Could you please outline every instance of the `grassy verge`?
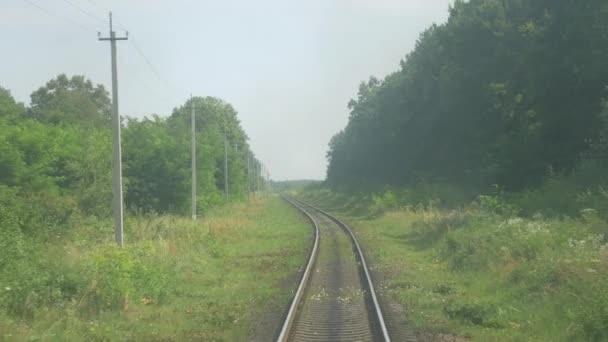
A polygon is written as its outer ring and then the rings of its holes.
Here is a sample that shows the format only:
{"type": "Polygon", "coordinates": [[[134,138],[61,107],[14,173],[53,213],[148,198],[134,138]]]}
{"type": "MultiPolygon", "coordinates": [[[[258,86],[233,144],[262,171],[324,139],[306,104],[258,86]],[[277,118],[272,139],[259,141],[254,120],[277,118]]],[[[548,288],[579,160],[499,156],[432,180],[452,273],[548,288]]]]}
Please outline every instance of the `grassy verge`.
{"type": "Polygon", "coordinates": [[[607,223],[592,211],[586,211],[579,219],[561,218],[548,218],[538,215],[526,218],[514,214],[507,205],[489,197],[483,197],[462,209],[440,209],[431,204],[388,209],[381,213],[372,204],[365,209],[355,197],[316,191],[305,195],[306,199],[330,210],[348,220],[376,267],[382,269],[389,279],[389,288],[396,299],[408,309],[410,318],[421,335],[448,334],[467,337],[475,341],[608,341],[608,248],[604,233],[607,223]]]}
{"type": "Polygon", "coordinates": [[[118,249],[111,241],[111,223],[83,222],[76,233],[42,244],[18,236],[13,239],[18,242],[12,252],[21,257],[18,262],[13,258],[0,260],[0,276],[0,340],[91,341],[124,340],[155,341],[181,341],[185,340],[226,341],[248,340],[260,312],[259,307],[274,301],[288,302],[291,289],[279,285],[303,264],[310,236],[310,226],[277,198],[268,198],[218,208],[196,222],[184,218],[163,216],[149,217],[129,217],[126,223],[127,247],[118,249]]]}

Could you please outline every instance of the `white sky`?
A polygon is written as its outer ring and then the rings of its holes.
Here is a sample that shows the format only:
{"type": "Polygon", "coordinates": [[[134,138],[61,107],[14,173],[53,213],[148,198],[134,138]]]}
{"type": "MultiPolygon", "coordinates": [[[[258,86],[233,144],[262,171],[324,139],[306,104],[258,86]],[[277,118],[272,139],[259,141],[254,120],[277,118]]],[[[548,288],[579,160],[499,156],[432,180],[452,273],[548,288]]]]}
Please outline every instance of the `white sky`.
{"type": "Polygon", "coordinates": [[[28,103],[32,92],[60,73],[85,75],[95,83],[102,83],[110,90],[110,51],[108,42],[98,42],[96,30],[107,36],[107,24],[74,8],[70,3],[99,18],[107,19],[107,9],[112,9],[117,23],[130,31],[130,42],[119,42],[119,100],[121,114],[138,117],[155,113],[165,117],[191,95],[221,97],[236,108],[253,150],[269,170],[273,179],[324,179],[326,169],[325,155],[329,139],[346,125],[348,114],[346,105],[356,94],[359,83],[373,75],[381,78],[398,69],[399,61],[412,50],[420,33],[431,24],[445,22],[451,0],[231,0],[217,1],[103,0],[1,0],[0,5],[0,34],[3,50],[0,66],[0,86],[9,89],[19,102],[28,103]],[[160,80],[134,48],[133,42],[143,51],[160,75],[160,80]],[[48,11],[51,15],[36,7],[32,3],[48,11]]]}

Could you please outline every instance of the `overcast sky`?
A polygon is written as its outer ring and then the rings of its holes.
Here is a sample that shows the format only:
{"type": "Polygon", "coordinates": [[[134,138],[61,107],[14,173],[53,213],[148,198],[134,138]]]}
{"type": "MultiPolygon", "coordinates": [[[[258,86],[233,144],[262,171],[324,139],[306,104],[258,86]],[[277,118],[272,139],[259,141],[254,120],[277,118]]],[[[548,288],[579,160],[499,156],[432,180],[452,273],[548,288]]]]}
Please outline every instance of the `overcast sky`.
{"type": "Polygon", "coordinates": [[[111,79],[109,43],[97,41],[97,30],[107,35],[107,10],[111,8],[120,27],[129,30],[130,41],[119,43],[119,102],[121,115],[140,117],[154,113],[164,116],[169,115],[173,107],[182,104],[191,95],[220,97],[236,108],[253,150],[268,168],[273,179],[321,179],[325,177],[327,143],[331,137],[345,126],[348,117],[347,102],[356,95],[358,84],[372,75],[381,78],[398,69],[400,60],[413,49],[420,32],[432,24],[445,22],[451,0],[232,0],[200,1],[173,0],[1,0],[0,5],[0,27],[3,53],[0,65],[0,86],[9,89],[19,102],[29,103],[29,94],[60,73],[85,75],[95,83],[103,83],[109,91],[111,79]],[[137,52],[138,46],[153,67],[137,52]]]}

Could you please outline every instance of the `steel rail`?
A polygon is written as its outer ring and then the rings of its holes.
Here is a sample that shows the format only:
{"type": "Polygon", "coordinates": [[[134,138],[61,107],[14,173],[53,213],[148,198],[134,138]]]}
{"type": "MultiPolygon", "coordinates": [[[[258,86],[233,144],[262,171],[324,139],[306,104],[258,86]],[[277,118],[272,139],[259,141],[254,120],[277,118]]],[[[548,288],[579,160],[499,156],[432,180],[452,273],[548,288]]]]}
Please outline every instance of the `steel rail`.
{"type": "Polygon", "coordinates": [[[305,270],[302,276],[300,283],[292,301],[290,307],[283,324],[277,340],[279,342],[283,342],[287,341],[293,322],[294,322],[298,307],[304,294],[305,288],[309,281],[312,268],[316,259],[319,242],[319,231],[318,224],[314,218],[307,212],[298,207],[293,201],[285,196],[282,196],[284,200],[291,204],[295,208],[306,215],[313,225],[314,229],[315,237],[312,250],[305,270]]]}
{"type": "MultiPolygon", "coordinates": [[[[373,304],[373,311],[375,319],[383,338],[387,342],[391,341],[386,324],[383,313],[376,294],[374,285],[362,250],[354,234],[349,226],[334,216],[325,211],[298,199],[283,197],[283,198],[307,216],[308,216],[315,226],[316,236],[314,249],[318,243],[319,235],[319,231],[318,226],[312,215],[296,205],[295,202],[312,209],[320,213],[328,218],[335,223],[347,233],[356,248],[356,252],[361,264],[365,276],[366,282],[373,304]]],[[[299,286],[298,291],[291,306],[282,329],[278,341],[281,342],[285,341],[289,335],[289,330],[294,320],[297,307],[301,299],[303,288],[308,280],[303,278],[299,286]]],[[[314,254],[312,254],[307,267],[307,272],[312,264],[314,254]]]]}

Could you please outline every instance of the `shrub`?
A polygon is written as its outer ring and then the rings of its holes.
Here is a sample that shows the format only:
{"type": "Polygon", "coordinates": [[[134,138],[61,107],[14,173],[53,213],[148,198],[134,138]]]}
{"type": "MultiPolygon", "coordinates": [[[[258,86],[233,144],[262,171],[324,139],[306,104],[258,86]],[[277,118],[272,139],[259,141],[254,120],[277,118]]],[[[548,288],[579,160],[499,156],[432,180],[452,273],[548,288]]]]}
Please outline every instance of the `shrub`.
{"type": "Polygon", "coordinates": [[[604,274],[600,280],[594,283],[591,290],[582,304],[578,309],[575,319],[577,326],[572,336],[581,336],[588,341],[604,341],[608,340],[608,278],[604,274]]]}
{"type": "Polygon", "coordinates": [[[435,209],[421,209],[418,211],[421,219],[414,221],[412,224],[417,245],[420,247],[428,247],[434,244],[446,235],[450,231],[464,227],[471,219],[469,212],[457,211],[453,210],[448,212],[435,209]]]}
{"type": "Polygon", "coordinates": [[[129,255],[126,248],[121,248],[113,244],[106,244],[98,250],[94,252],[87,266],[88,277],[91,282],[87,295],[90,296],[88,304],[93,306],[94,309],[108,308],[122,308],[126,303],[128,297],[133,290],[133,286],[131,276],[134,266],[133,261],[129,255]]]}
{"type": "Polygon", "coordinates": [[[464,323],[467,323],[481,326],[495,328],[499,328],[503,326],[496,320],[498,311],[496,305],[487,303],[453,303],[444,307],[444,312],[449,319],[454,319],[464,323]]]}
{"type": "Polygon", "coordinates": [[[152,242],[121,248],[113,244],[105,244],[92,254],[86,268],[90,284],[85,297],[85,302],[89,311],[96,311],[104,309],[122,309],[132,297],[147,304],[153,302],[157,303],[166,298],[169,280],[172,274],[167,258],[163,258],[158,246],[152,242]]]}
{"type": "Polygon", "coordinates": [[[374,214],[379,214],[385,211],[390,209],[394,209],[399,207],[399,203],[394,193],[390,191],[387,191],[381,194],[376,194],[372,195],[372,201],[371,212],[374,214]]]}
{"type": "Polygon", "coordinates": [[[474,203],[473,201],[473,207],[478,209],[483,212],[501,216],[510,217],[518,215],[518,210],[513,206],[503,199],[503,195],[500,194],[496,195],[480,195],[474,203]]]}
{"type": "Polygon", "coordinates": [[[74,292],[70,284],[72,278],[64,276],[65,271],[61,265],[56,265],[53,260],[44,255],[36,243],[21,232],[20,221],[12,210],[0,205],[0,308],[10,314],[21,316],[31,316],[35,308],[44,304],[49,304],[60,298],[71,296],[74,292]]]}

